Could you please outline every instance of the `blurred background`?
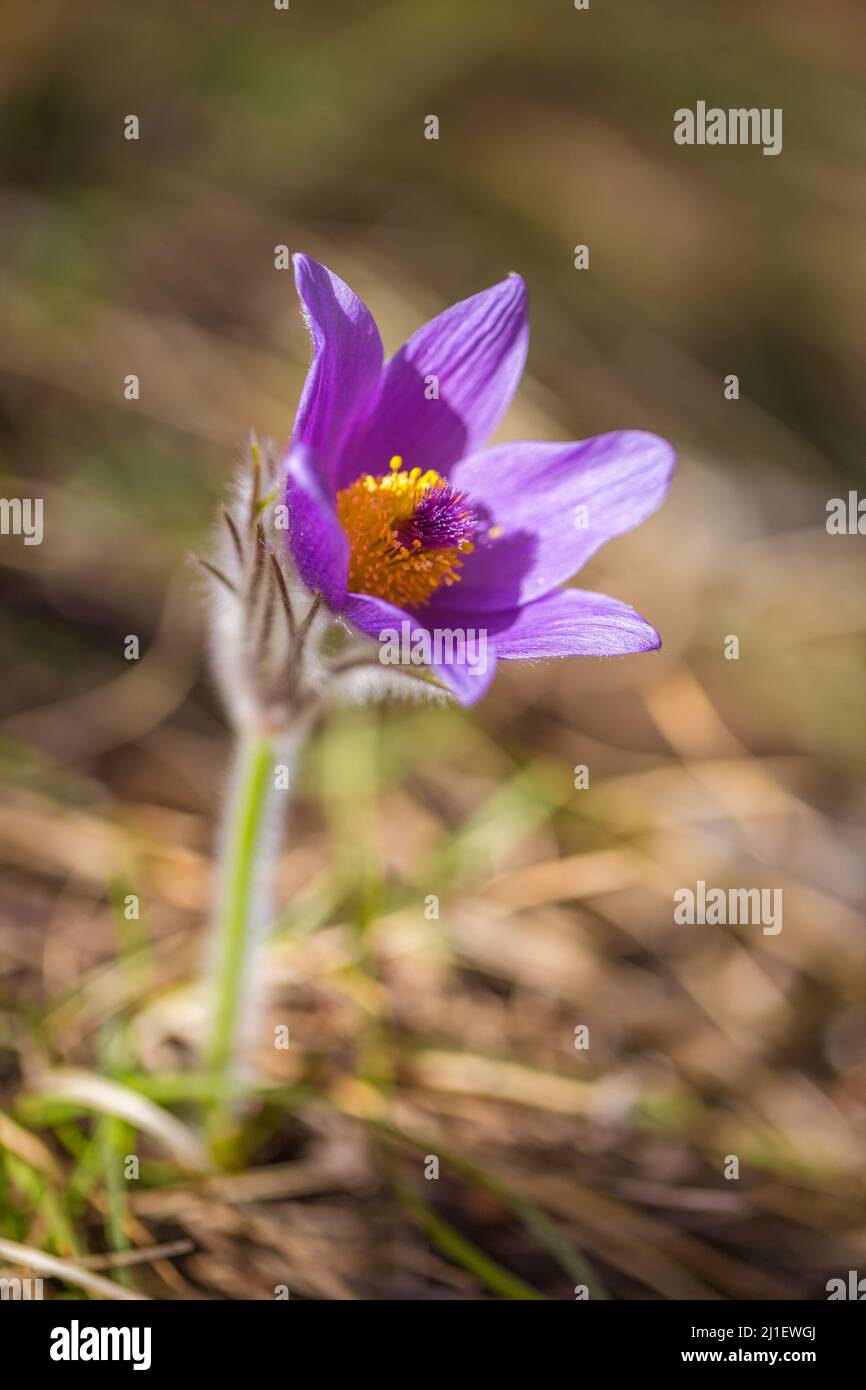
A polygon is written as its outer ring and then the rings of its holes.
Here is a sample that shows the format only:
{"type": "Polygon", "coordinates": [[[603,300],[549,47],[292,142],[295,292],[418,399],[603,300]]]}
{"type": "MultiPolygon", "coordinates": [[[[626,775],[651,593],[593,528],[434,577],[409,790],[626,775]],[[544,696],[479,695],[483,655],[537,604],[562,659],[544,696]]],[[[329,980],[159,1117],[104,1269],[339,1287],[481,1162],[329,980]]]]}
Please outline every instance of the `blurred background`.
{"type": "Polygon", "coordinates": [[[630,1],[575,11],[569,0],[294,0],[284,13],[265,0],[6,6],[1,64],[0,492],[46,499],[44,544],[3,536],[0,716],[0,1233],[71,1266],[45,1296],[220,1298],[431,1299],[593,1298],[810,1299],[866,1260],[866,936],[864,932],[864,538],[826,533],[826,501],[863,485],[865,14],[857,0],[630,1]],[[286,440],[309,354],[290,274],[273,268],[278,243],[326,261],[370,304],[390,353],[428,316],[518,269],[529,283],[532,335],[527,375],[500,437],[574,438],[631,426],[671,438],[681,461],[668,503],[645,527],[605,547],[579,581],[634,604],[664,635],[661,655],[502,668],[491,695],[472,711],[391,705],[335,715],[309,753],[279,877],[283,912],[270,948],[271,997],[259,1020],[245,1163],[216,1180],[200,1174],[197,977],[207,920],[214,825],[231,743],[205,670],[202,585],[187,556],[206,546],[248,428],[286,440]],[[696,104],[783,108],[784,151],[675,146],[672,113],[696,104]],[[784,929],[674,925],[673,893],[702,879],[713,886],[782,888],[784,929]],[[574,270],[574,245],[589,246],[590,269],[574,270]],[[140,400],[123,399],[127,374],[140,376],[140,400]],[[140,140],[123,139],[126,115],[140,117],[140,140]],[[440,140],[423,139],[426,115],[439,116],[440,140]],[[127,636],[139,636],[141,660],[123,659],[127,636]],[[287,1052],[271,1043],[278,1023],[291,1030],[287,1052]]]}

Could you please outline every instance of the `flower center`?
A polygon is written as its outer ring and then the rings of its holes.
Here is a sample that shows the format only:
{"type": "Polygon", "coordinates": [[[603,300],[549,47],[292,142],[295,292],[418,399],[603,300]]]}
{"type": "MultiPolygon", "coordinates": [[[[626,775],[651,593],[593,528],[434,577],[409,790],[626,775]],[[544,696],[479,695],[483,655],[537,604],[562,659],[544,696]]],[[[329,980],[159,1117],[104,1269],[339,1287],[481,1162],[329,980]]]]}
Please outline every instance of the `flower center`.
{"type": "Polygon", "coordinates": [[[338,493],[336,501],[339,520],[350,542],[349,589],[382,598],[398,606],[412,608],[425,604],[440,587],[460,581],[461,555],[470,552],[477,520],[467,499],[434,470],[402,469],[402,458],[396,456],[390,460],[390,472],[380,476],[364,475],[338,493]]]}

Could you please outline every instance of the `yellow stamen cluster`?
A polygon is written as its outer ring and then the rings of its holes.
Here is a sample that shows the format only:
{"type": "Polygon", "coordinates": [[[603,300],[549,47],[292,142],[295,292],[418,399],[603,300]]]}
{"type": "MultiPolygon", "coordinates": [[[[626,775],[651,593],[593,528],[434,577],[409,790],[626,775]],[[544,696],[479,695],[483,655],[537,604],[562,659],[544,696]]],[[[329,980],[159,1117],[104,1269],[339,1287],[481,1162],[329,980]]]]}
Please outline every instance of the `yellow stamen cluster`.
{"type": "Polygon", "coordinates": [[[420,502],[431,490],[446,488],[447,482],[435,470],[403,469],[401,456],[391,458],[388,473],[382,476],[364,475],[338,493],[336,501],[339,520],[349,540],[349,590],[377,596],[400,607],[416,608],[426,603],[440,586],[458,583],[462,552],[472,551],[472,544],[465,539],[456,547],[426,548],[416,536],[408,546],[400,539],[400,528],[411,521],[420,502]]]}

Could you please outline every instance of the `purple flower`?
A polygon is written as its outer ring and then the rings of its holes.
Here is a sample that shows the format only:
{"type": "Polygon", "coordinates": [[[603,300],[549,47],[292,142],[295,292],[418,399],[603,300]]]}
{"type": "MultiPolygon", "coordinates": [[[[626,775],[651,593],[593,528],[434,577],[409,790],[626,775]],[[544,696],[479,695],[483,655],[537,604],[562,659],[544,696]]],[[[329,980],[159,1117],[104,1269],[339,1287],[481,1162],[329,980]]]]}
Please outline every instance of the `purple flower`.
{"type": "Polygon", "coordinates": [[[517,274],[447,310],[420,329],[386,364],[376,323],[362,301],[332,272],[303,255],[294,257],[296,283],[314,346],[286,463],[290,550],[302,581],[349,624],[375,638],[388,629],[428,638],[443,630],[485,632],[488,649],[485,675],[447,659],[430,661],[433,674],[465,704],[475,702],[491,682],[497,660],[616,655],[658,649],[659,634],[628,605],[602,594],[562,587],[605,541],[643,521],[665,498],[674,465],[674,451],[664,440],[643,431],[619,431],[570,443],[521,442],[483,448],[511,401],[523,370],[528,342],[526,288],[517,274]]]}

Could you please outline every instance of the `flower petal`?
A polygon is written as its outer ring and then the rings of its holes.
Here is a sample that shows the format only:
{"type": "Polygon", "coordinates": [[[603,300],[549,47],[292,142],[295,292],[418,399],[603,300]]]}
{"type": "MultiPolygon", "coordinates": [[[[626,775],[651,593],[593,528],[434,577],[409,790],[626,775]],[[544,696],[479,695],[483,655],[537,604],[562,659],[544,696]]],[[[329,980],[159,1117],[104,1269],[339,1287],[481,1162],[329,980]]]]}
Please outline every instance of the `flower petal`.
{"type": "Polygon", "coordinates": [[[525,284],[519,275],[510,275],[506,280],[449,308],[420,329],[388,363],[383,372],[381,393],[367,423],[357,432],[347,453],[337,486],[344,486],[363,472],[384,473],[392,456],[400,454],[406,467],[434,468],[441,473],[487,440],[506,411],[522,373],[528,345],[528,325],[525,284]],[[438,398],[430,399],[431,377],[436,379],[438,398]]]}
{"type": "MultiPolygon", "coordinates": [[[[462,611],[508,609],[536,600],[570,579],[605,541],[637,525],[661,504],[668,489],[676,455],[670,445],[655,435],[640,431],[619,431],[567,444],[527,442],[503,445],[468,458],[451,470],[452,485],[464,492],[483,519],[475,550],[463,561],[458,603],[462,611]],[[498,539],[489,537],[490,526],[503,530],[498,539]]],[[[458,591],[452,590],[432,602],[454,607],[458,591]]]]}
{"type": "Polygon", "coordinates": [[[425,665],[451,692],[460,703],[467,706],[473,704],[485,694],[494,677],[496,665],[496,651],[487,641],[486,629],[481,636],[477,629],[466,629],[456,624],[446,629],[432,629],[404,610],[383,600],[366,595],[350,593],[342,615],[368,635],[383,643],[388,640],[398,643],[402,654],[410,655],[413,650],[429,653],[431,659],[425,663],[403,662],[408,669],[417,671],[425,665]]]}
{"type": "Polygon", "coordinates": [[[311,591],[320,591],[330,608],[340,611],[347,594],[349,553],[348,542],[322,478],[312,451],[302,445],[291,449],[286,461],[285,501],[288,511],[288,545],[301,579],[311,591]]]}
{"type": "Polygon", "coordinates": [[[379,384],[384,354],[378,329],[366,306],[338,276],[304,255],[293,256],[296,284],[313,344],[313,357],[301,396],[293,434],[293,443],[307,445],[316,452],[329,483],[334,481],[343,444],[351,430],[371,407],[379,384]]]}
{"type": "Polygon", "coordinates": [[[604,594],[569,588],[553,593],[510,614],[488,614],[489,638],[502,659],[537,659],[580,656],[616,656],[659,649],[661,645],[659,634],[630,606],[604,594]]]}

